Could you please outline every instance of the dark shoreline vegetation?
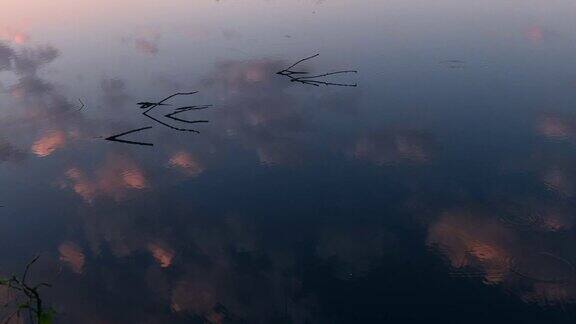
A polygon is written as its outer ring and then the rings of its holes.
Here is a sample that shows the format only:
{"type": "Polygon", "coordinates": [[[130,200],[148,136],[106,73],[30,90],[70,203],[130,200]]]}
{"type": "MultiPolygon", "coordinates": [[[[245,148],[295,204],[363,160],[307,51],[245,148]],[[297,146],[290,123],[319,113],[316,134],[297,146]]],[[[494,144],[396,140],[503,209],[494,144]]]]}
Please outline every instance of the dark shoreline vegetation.
{"type": "Polygon", "coordinates": [[[7,278],[0,278],[0,285],[8,289],[8,294],[14,294],[8,302],[2,306],[3,312],[9,312],[2,320],[2,323],[10,324],[12,320],[20,321],[23,320],[30,323],[47,324],[53,323],[53,319],[55,315],[55,310],[45,306],[40,291],[41,288],[52,287],[47,283],[31,284],[26,280],[33,265],[41,256],[36,256],[27,264],[23,273],[21,276],[13,275],[7,278]]]}

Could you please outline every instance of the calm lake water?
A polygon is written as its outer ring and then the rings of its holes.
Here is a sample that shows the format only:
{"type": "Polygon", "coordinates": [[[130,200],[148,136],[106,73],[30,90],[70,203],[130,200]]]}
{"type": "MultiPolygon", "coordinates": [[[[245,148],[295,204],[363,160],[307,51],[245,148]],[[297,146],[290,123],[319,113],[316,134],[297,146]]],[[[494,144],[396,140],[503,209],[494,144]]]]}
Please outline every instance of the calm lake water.
{"type": "MultiPolygon", "coordinates": [[[[41,256],[30,268],[29,284],[50,283],[53,287],[40,289],[43,303],[56,311],[55,323],[573,323],[576,318],[576,73],[576,2],[565,0],[438,0],[195,0],[38,1],[3,0],[0,22],[0,275],[20,274],[32,258],[41,256]],[[321,54],[298,64],[282,75],[276,73],[314,54],[321,54]],[[174,97],[157,106],[153,105],[172,94],[198,92],[174,97]],[[313,77],[349,69],[353,72],[313,77]]],[[[11,303],[18,294],[0,286],[0,303],[11,303]]]]}

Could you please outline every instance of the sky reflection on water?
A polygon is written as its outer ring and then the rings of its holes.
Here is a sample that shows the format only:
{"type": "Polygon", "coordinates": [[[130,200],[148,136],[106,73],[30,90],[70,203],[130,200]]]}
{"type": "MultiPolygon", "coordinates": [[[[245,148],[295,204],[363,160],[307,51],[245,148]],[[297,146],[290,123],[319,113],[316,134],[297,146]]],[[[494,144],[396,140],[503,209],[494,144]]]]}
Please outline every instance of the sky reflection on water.
{"type": "MultiPolygon", "coordinates": [[[[569,62],[574,53],[575,6],[571,1],[491,1],[479,3],[456,1],[345,1],[110,1],[87,3],[59,0],[49,4],[7,0],[0,15],[0,178],[5,185],[0,188],[0,274],[18,273],[35,254],[42,254],[33,271],[33,280],[53,283],[45,292],[45,302],[56,308],[58,323],[288,323],[472,322],[503,321],[530,323],[573,321],[576,301],[574,227],[576,113],[572,112],[576,83],[569,62]],[[178,132],[144,117],[137,102],[155,102],[175,93],[194,91],[198,94],[175,98],[170,107],[157,107],[160,116],[178,107],[209,104],[213,107],[179,114],[185,119],[211,121],[192,126],[201,133],[178,132]],[[315,86],[296,82],[275,73],[316,52],[322,55],[297,67],[313,73],[358,69],[358,74],[338,76],[338,82],[358,83],[358,87],[315,86]],[[105,141],[108,136],[148,126],[150,130],[126,135],[127,139],[155,144],[151,147],[105,141]]],[[[13,298],[9,291],[0,289],[0,302],[13,298]]]]}

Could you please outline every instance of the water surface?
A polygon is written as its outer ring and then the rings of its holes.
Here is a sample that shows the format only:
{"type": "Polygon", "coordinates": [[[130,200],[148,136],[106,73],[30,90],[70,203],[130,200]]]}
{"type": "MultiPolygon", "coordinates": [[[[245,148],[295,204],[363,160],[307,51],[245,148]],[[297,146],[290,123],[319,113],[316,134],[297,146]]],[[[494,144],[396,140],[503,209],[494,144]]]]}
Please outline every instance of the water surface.
{"type": "MultiPolygon", "coordinates": [[[[572,1],[497,1],[343,0],[101,1],[88,3],[66,0],[48,2],[5,0],[0,13],[0,180],[0,274],[19,273],[36,254],[41,256],[32,269],[31,282],[51,282],[52,288],[42,290],[43,301],[55,309],[57,323],[385,323],[437,322],[446,323],[561,323],[574,321],[576,296],[576,213],[576,73],[571,64],[576,53],[576,4],[572,1]],[[144,116],[138,102],[156,102],[175,93],[193,91],[197,94],[178,96],[151,111],[158,120],[173,125],[179,121],[165,117],[179,107],[211,105],[208,109],[186,111],[173,116],[208,123],[179,124],[200,133],[175,130],[144,116]],[[293,69],[318,74],[344,70],[358,70],[321,79],[335,83],[358,84],[354,87],[307,84],[276,74],[301,59],[319,53],[293,69]],[[121,138],[152,145],[138,145],[104,140],[113,135],[148,127],[121,138]]],[[[9,302],[14,294],[3,288],[0,301],[9,302]]]]}

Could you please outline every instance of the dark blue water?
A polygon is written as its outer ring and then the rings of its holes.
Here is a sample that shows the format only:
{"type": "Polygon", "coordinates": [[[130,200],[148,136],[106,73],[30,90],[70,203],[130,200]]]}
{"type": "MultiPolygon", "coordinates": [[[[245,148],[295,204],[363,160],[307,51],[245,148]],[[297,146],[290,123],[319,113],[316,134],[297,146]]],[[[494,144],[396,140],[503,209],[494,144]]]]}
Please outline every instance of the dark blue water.
{"type": "MultiPolygon", "coordinates": [[[[361,1],[338,0],[312,1],[104,1],[88,4],[57,0],[50,4],[6,0],[0,18],[0,275],[20,275],[35,256],[40,258],[30,266],[28,284],[50,283],[39,290],[44,307],[54,311],[55,323],[570,323],[576,319],[576,111],[576,73],[571,64],[576,51],[576,4],[572,1],[361,1]],[[308,74],[276,74],[301,59],[318,54],[288,70],[308,74]],[[171,94],[195,92],[167,99],[163,105],[154,105],[171,94]],[[355,71],[310,78],[338,71],[355,71]]],[[[8,318],[27,297],[20,292],[0,284],[1,317],[8,318]]],[[[28,322],[27,311],[7,322],[28,322]]]]}

